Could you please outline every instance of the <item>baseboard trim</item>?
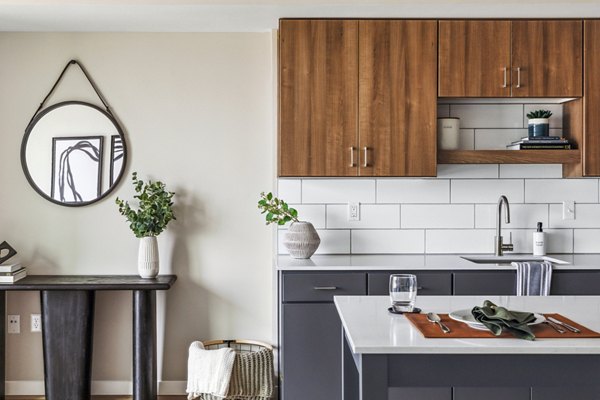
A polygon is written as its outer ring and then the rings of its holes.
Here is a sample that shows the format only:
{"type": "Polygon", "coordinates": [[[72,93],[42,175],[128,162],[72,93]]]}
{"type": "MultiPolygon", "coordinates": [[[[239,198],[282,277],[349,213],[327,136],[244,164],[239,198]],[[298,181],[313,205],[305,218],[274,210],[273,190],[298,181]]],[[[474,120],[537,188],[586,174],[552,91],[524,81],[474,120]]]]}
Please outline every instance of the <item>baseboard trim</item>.
{"type": "MultiPolygon", "coordinates": [[[[110,381],[100,380],[98,381],[92,381],[92,395],[106,396],[121,395],[132,395],[132,381],[110,381]]],[[[44,396],[44,381],[6,381],[6,395],[11,396],[44,396]]],[[[186,395],[186,381],[158,381],[158,395],[186,395]]]]}

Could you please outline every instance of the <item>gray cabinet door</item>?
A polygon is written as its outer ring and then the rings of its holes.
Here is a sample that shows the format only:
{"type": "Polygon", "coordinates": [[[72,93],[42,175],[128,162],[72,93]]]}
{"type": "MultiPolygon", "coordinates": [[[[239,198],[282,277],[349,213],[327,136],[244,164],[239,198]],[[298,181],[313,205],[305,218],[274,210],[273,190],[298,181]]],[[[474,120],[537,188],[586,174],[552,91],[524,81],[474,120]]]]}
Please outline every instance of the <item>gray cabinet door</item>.
{"type": "Polygon", "coordinates": [[[530,387],[519,387],[515,388],[505,387],[486,387],[482,388],[474,387],[456,387],[454,389],[453,400],[508,400],[506,399],[515,400],[530,400],[530,387]]]}
{"type": "Polygon", "coordinates": [[[600,295],[600,271],[553,271],[552,277],[551,290],[551,295],[600,295]]]}
{"type": "Polygon", "coordinates": [[[341,400],[341,323],[333,303],[309,304],[297,303],[295,304],[283,304],[283,324],[281,364],[283,399],[288,400],[341,400]]]}
{"type": "Polygon", "coordinates": [[[418,295],[452,295],[452,275],[450,271],[446,272],[424,272],[403,271],[399,272],[377,272],[368,274],[368,295],[389,295],[389,276],[394,273],[408,273],[415,274],[417,278],[418,295]]]}
{"type": "Polygon", "coordinates": [[[532,400],[598,400],[600,397],[600,386],[587,386],[585,387],[537,387],[532,388],[532,400]]]}
{"type": "Polygon", "coordinates": [[[439,388],[417,387],[393,387],[388,389],[388,400],[452,400],[452,388],[439,388]]]}
{"type": "Polygon", "coordinates": [[[453,295],[516,295],[516,275],[515,271],[458,271],[454,273],[453,290],[453,295]]]}
{"type": "Polygon", "coordinates": [[[366,295],[366,274],[363,272],[346,272],[342,273],[320,272],[286,272],[283,276],[283,302],[333,302],[333,296],[354,295],[366,295]]]}

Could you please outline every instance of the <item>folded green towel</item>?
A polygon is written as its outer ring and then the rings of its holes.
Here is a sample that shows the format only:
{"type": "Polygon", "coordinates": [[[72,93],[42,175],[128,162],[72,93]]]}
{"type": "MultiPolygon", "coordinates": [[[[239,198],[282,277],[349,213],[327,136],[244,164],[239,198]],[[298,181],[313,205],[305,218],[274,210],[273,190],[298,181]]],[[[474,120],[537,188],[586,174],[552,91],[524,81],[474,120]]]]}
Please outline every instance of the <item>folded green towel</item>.
{"type": "Polygon", "coordinates": [[[515,311],[511,311],[503,307],[497,306],[489,300],[485,300],[482,307],[473,307],[472,314],[476,320],[485,325],[494,335],[499,336],[503,331],[507,331],[516,337],[527,340],[535,340],[535,336],[532,332],[527,324],[537,320],[533,313],[515,311]]]}

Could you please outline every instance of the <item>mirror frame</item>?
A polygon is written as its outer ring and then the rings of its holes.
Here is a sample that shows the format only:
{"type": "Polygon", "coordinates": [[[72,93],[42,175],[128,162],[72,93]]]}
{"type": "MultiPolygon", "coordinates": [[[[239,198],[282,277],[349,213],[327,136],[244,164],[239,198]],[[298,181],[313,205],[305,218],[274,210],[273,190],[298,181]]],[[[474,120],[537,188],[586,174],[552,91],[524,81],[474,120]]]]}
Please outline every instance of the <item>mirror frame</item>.
{"type": "Polygon", "coordinates": [[[120,125],[114,117],[107,111],[91,103],[80,101],[65,101],[50,106],[40,111],[28,125],[25,131],[21,146],[21,165],[26,178],[29,183],[37,193],[47,200],[55,204],[67,207],[77,207],[86,206],[97,202],[108,196],[119,184],[124,175],[127,167],[128,153],[128,149],[124,133],[120,125]],[[98,197],[93,200],[77,203],[64,203],[57,200],[48,195],[38,186],[30,175],[26,160],[26,154],[27,144],[32,131],[35,126],[45,115],[58,108],[69,105],[80,105],[89,107],[98,111],[108,118],[115,127],[122,141],[123,147],[123,167],[114,182],[114,184],[98,197]]]}

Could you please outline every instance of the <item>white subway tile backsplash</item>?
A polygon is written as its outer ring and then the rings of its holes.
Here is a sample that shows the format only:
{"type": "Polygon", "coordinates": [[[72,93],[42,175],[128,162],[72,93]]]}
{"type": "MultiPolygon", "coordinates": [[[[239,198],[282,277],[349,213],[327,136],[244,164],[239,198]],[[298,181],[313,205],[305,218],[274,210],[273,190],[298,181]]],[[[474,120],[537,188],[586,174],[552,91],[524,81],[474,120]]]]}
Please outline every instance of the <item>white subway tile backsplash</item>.
{"type": "Polygon", "coordinates": [[[301,179],[279,179],[278,183],[278,187],[277,196],[283,200],[288,203],[302,203],[301,192],[301,179]]]}
{"type": "Polygon", "coordinates": [[[600,253],[600,229],[574,229],[574,253],[600,253]]]}
{"type": "Polygon", "coordinates": [[[499,170],[500,178],[562,178],[562,164],[501,164],[499,170]]]}
{"type": "MultiPolygon", "coordinates": [[[[503,243],[512,243],[514,248],[514,253],[532,253],[533,249],[532,236],[534,230],[519,229],[515,230],[510,229],[502,229],[503,243]]],[[[493,241],[492,246],[493,248],[493,241]]]]}
{"type": "Polygon", "coordinates": [[[377,203],[449,203],[449,187],[450,185],[448,180],[430,179],[379,179],[377,182],[377,203]]]}
{"type": "Polygon", "coordinates": [[[493,244],[494,230],[452,230],[426,230],[426,253],[451,253],[458,254],[481,253],[493,253],[493,244]]]}
{"type": "Polygon", "coordinates": [[[401,205],[401,228],[474,228],[474,210],[473,205],[401,205]]]}
{"type": "Polygon", "coordinates": [[[396,228],[400,227],[400,205],[370,205],[360,204],[360,221],[348,221],[348,205],[327,205],[327,228],[355,228],[375,229],[396,228]]]}
{"type": "Polygon", "coordinates": [[[554,114],[549,118],[550,128],[562,128],[563,120],[563,104],[525,104],[523,117],[524,117],[523,123],[526,128],[528,126],[528,122],[527,113],[537,110],[549,110],[554,114]]]}
{"type": "MultiPolygon", "coordinates": [[[[316,229],[321,229],[326,227],[326,220],[325,216],[326,212],[326,205],[304,204],[290,204],[289,206],[297,210],[299,220],[304,221],[311,222],[316,229]]],[[[289,223],[285,225],[286,228],[289,224],[289,223]]]]}
{"type": "Polygon", "coordinates": [[[451,181],[451,203],[496,203],[501,195],[506,195],[510,203],[522,203],[524,198],[523,180],[513,179],[502,179],[490,180],[476,179],[466,180],[459,179],[451,181]]]}
{"type": "Polygon", "coordinates": [[[521,128],[525,127],[523,120],[523,106],[520,104],[452,104],[450,107],[450,116],[460,118],[460,128],[521,128]]]}
{"type": "Polygon", "coordinates": [[[600,204],[587,204],[575,203],[575,220],[562,220],[562,214],[563,208],[562,204],[550,204],[550,222],[549,227],[554,228],[594,228],[600,226],[600,204]]]}
{"type": "Polygon", "coordinates": [[[346,203],[350,202],[371,203],[375,203],[375,180],[369,179],[304,179],[302,182],[302,203],[346,203]]]}
{"type": "MultiPolygon", "coordinates": [[[[350,230],[317,230],[321,240],[320,246],[319,247],[315,254],[350,254],[350,230]]],[[[286,230],[278,230],[278,254],[289,254],[283,243],[286,230]]]]}
{"type": "Polygon", "coordinates": [[[560,203],[564,201],[573,200],[577,202],[590,203],[598,203],[598,179],[527,179],[525,182],[525,201],[528,203],[560,203]]]}
{"type": "Polygon", "coordinates": [[[546,232],[545,236],[546,250],[548,254],[553,253],[572,253],[574,249],[573,248],[573,230],[569,229],[549,229],[544,231],[546,232]]]}
{"type": "Polygon", "coordinates": [[[424,253],[424,230],[354,230],[352,233],[352,254],[399,254],[424,253]]]}
{"type": "Polygon", "coordinates": [[[514,141],[520,140],[522,137],[527,136],[527,129],[475,129],[475,150],[506,150],[507,145],[514,141]]]}
{"type": "Polygon", "coordinates": [[[459,129],[459,149],[464,150],[475,150],[475,129],[459,129]]]}
{"type": "Polygon", "coordinates": [[[498,178],[498,164],[438,164],[437,169],[437,178],[498,178]]]}
{"type": "MultiPolygon", "coordinates": [[[[542,222],[544,227],[548,227],[548,205],[544,204],[512,204],[510,207],[510,224],[505,224],[503,215],[502,222],[503,226],[512,229],[524,228],[535,229],[538,222],[542,222]]],[[[497,205],[493,204],[477,204],[475,207],[475,228],[496,228],[496,222],[497,205]]]]}

